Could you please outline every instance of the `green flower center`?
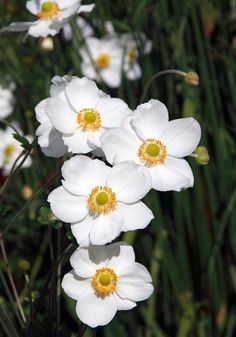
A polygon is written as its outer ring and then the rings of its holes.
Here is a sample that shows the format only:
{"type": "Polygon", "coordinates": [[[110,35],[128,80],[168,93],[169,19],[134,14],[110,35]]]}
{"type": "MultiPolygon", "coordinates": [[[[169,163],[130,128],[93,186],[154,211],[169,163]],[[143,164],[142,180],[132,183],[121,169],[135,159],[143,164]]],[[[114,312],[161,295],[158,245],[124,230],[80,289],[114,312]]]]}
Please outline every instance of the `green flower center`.
{"type": "Polygon", "coordinates": [[[42,11],[45,13],[51,13],[55,7],[55,3],[51,2],[46,2],[42,4],[42,11]]]}
{"type": "Polygon", "coordinates": [[[99,281],[102,286],[108,286],[111,282],[111,278],[109,274],[105,273],[104,273],[99,277],[99,281]]]}
{"type": "Polygon", "coordinates": [[[146,151],[147,155],[152,156],[150,157],[155,157],[159,155],[160,153],[160,146],[157,144],[149,144],[148,146],[147,144],[146,151]]]}
{"type": "Polygon", "coordinates": [[[96,114],[94,112],[88,111],[90,112],[86,112],[84,115],[84,120],[88,123],[94,123],[96,120],[96,114]]]}
{"type": "Polygon", "coordinates": [[[98,193],[96,197],[96,201],[98,205],[102,206],[106,204],[107,204],[109,198],[106,192],[102,192],[98,193]]]}

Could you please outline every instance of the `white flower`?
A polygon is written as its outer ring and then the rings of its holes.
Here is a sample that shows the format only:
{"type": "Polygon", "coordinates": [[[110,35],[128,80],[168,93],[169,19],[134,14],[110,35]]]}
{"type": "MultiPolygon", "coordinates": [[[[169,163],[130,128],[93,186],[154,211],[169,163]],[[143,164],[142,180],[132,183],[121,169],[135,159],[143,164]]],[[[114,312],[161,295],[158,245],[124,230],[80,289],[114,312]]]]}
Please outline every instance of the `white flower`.
{"type": "Polygon", "coordinates": [[[119,87],[121,80],[123,48],[117,38],[98,39],[94,37],[89,37],[85,42],[89,51],[89,55],[85,47],[81,48],[79,52],[80,52],[82,59],[81,70],[84,76],[99,81],[104,81],[108,86],[113,87],[119,87]],[[91,62],[90,56],[91,57],[93,62],[91,62]]]}
{"type": "Polygon", "coordinates": [[[181,158],[191,154],[195,149],[199,142],[201,134],[201,130],[197,121],[192,118],[184,118],[168,121],[168,112],[164,104],[157,100],[150,100],[148,103],[142,104],[138,107],[133,116],[128,119],[124,122],[123,127],[107,131],[101,138],[102,148],[109,163],[114,164],[128,160],[132,160],[136,163],[145,167],[152,177],[152,187],[157,190],[164,191],[174,190],[179,191],[185,188],[192,187],[194,181],[191,169],[187,161],[181,158]]]}
{"type": "Polygon", "coordinates": [[[26,2],[26,7],[31,13],[37,17],[37,20],[33,22],[16,22],[11,24],[7,27],[3,28],[2,31],[23,31],[27,30],[29,35],[36,37],[45,37],[49,35],[53,36],[57,34],[66,22],[68,22],[72,16],[82,12],[91,12],[94,6],[93,4],[89,5],[81,5],[81,0],[56,0],[52,1],[38,0],[30,0],[26,2]]]}
{"type": "MultiPolygon", "coordinates": [[[[77,17],[76,19],[76,23],[80,30],[81,36],[85,39],[94,35],[94,31],[92,26],[82,17],[77,17]]],[[[63,27],[63,32],[62,30],[63,37],[66,41],[70,41],[72,38],[72,29],[70,23],[66,23],[63,27]]]]}
{"type": "Polygon", "coordinates": [[[71,224],[72,232],[79,245],[86,245],[91,244],[102,245],[111,241],[120,235],[122,231],[132,230],[145,228],[153,218],[153,214],[150,210],[144,203],[140,201],[150,189],[151,185],[151,178],[148,172],[139,165],[129,162],[125,162],[112,167],[106,166],[105,163],[97,159],[93,160],[88,157],[82,155],[76,156],[65,162],[62,167],[63,185],[52,191],[48,197],[52,211],[56,217],[63,221],[71,224]]]}
{"type": "MultiPolygon", "coordinates": [[[[8,127],[4,130],[0,130],[0,167],[3,171],[4,175],[6,175],[10,173],[12,166],[17,158],[23,150],[22,146],[21,145],[13,136],[15,132],[12,128],[8,127]]],[[[28,156],[21,167],[24,168],[31,166],[32,162],[30,157],[28,156]]],[[[26,136],[26,137],[30,142],[32,141],[32,137],[30,136],[26,136]]],[[[18,128],[18,132],[21,133],[21,132],[18,128]]],[[[18,165],[21,161],[21,158],[18,163],[18,165]]]]}
{"type": "Polygon", "coordinates": [[[123,68],[127,78],[130,80],[135,80],[141,77],[142,73],[142,71],[138,61],[139,57],[139,48],[141,49],[143,54],[147,54],[150,53],[151,49],[151,41],[147,40],[145,34],[143,33],[137,33],[134,35],[129,33],[127,34],[123,34],[121,37],[121,42],[125,50],[125,54],[123,68]]]}
{"type": "MultiPolygon", "coordinates": [[[[64,144],[62,137],[62,133],[55,129],[52,124],[47,114],[47,110],[46,110],[48,99],[44,99],[35,107],[36,117],[40,125],[36,130],[36,134],[38,137],[38,142],[41,148],[43,153],[47,156],[52,157],[60,157],[68,152],[68,148],[64,144]]],[[[72,80],[72,77],[66,76],[62,77],[56,76],[52,80],[52,84],[50,90],[50,96],[56,98],[66,101],[65,94],[65,88],[68,83],[72,80]]]]}
{"type": "Polygon", "coordinates": [[[65,87],[64,99],[54,97],[48,99],[46,108],[47,114],[54,128],[63,134],[63,143],[68,146],[68,150],[73,153],[87,153],[99,147],[100,147],[100,137],[105,130],[112,128],[121,126],[124,119],[130,112],[130,111],[126,103],[117,98],[111,98],[99,90],[94,82],[86,78],[73,78],[65,87]]]}
{"type": "Polygon", "coordinates": [[[9,87],[3,87],[1,84],[0,87],[0,118],[5,118],[9,116],[12,113],[13,109],[14,100],[13,89],[14,85],[10,85],[9,87]]]}
{"type": "Polygon", "coordinates": [[[70,263],[73,268],[70,272],[65,275],[62,281],[62,287],[68,296],[77,301],[76,308],[76,312],[80,320],[84,323],[93,328],[106,325],[112,320],[118,310],[130,310],[136,306],[136,302],[144,300],[151,296],[153,290],[152,279],[147,269],[141,264],[135,262],[135,255],[132,247],[121,242],[106,246],[91,246],[87,249],[79,248],[74,252],[70,259],[70,263]]]}

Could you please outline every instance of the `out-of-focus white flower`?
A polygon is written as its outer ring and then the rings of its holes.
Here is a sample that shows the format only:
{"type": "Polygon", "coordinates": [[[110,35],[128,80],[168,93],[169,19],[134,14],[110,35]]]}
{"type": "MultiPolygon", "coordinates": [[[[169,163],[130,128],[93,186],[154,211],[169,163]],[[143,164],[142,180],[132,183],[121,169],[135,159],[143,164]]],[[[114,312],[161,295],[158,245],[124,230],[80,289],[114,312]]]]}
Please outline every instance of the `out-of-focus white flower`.
{"type": "Polygon", "coordinates": [[[112,128],[121,126],[124,119],[130,112],[128,106],[121,99],[109,97],[99,90],[94,82],[86,78],[73,78],[65,87],[63,97],[53,97],[48,99],[46,103],[46,111],[51,123],[56,130],[63,134],[62,138],[65,145],[68,146],[68,150],[73,153],[87,153],[99,147],[100,147],[100,137],[105,130],[112,128]]]}
{"type": "Polygon", "coordinates": [[[140,201],[150,189],[151,185],[151,175],[142,167],[131,162],[121,163],[113,167],[106,166],[105,163],[97,159],[93,160],[88,157],[82,156],[76,156],[65,162],[62,167],[63,185],[52,191],[48,197],[52,211],[56,217],[63,221],[71,224],[72,232],[79,244],[86,246],[90,244],[102,245],[107,243],[119,236],[122,231],[125,231],[145,228],[153,218],[152,212],[145,204],[140,201]]]}
{"type": "Polygon", "coordinates": [[[146,39],[146,37],[144,33],[136,33],[135,35],[128,33],[130,34],[123,34],[121,37],[121,42],[125,50],[125,53],[123,69],[125,73],[127,78],[130,80],[135,80],[141,77],[142,73],[141,68],[138,61],[139,57],[139,50],[141,50],[143,54],[147,54],[151,52],[152,45],[151,41],[146,39]]]}
{"type": "Polygon", "coordinates": [[[81,70],[84,76],[99,81],[104,81],[108,86],[113,87],[119,87],[121,80],[123,49],[118,38],[108,38],[100,39],[93,37],[89,37],[85,42],[87,48],[83,47],[79,51],[82,58],[81,70]],[[89,51],[88,54],[87,47],[89,51]]]}
{"type": "MultiPolygon", "coordinates": [[[[94,31],[91,25],[82,17],[77,17],[76,20],[77,26],[79,27],[81,35],[85,39],[94,35],[94,31]]],[[[72,38],[72,29],[70,23],[66,23],[63,27],[62,33],[64,38],[66,41],[70,41],[72,38]]]]}
{"type": "MultiPolygon", "coordinates": [[[[12,166],[17,158],[19,156],[23,149],[21,145],[13,136],[14,132],[15,133],[13,129],[9,127],[8,127],[4,130],[0,130],[0,167],[5,175],[9,174],[11,170],[12,166]]],[[[30,157],[28,156],[21,167],[24,168],[31,166],[32,162],[30,157]]],[[[31,136],[24,136],[31,142],[33,140],[31,136]]],[[[22,133],[21,132],[18,127],[18,132],[22,133]]]]}
{"type": "Polygon", "coordinates": [[[72,16],[82,12],[91,12],[95,4],[87,5],[81,5],[81,0],[56,0],[52,1],[40,0],[30,0],[26,2],[26,7],[31,13],[37,17],[37,20],[33,22],[15,22],[4,28],[0,31],[26,31],[27,29],[29,35],[36,37],[45,37],[49,35],[53,36],[57,34],[66,22],[68,22],[72,16]]]}
{"type": "Polygon", "coordinates": [[[118,310],[130,310],[136,306],[136,302],[145,300],[150,297],[153,291],[152,279],[147,269],[141,264],[135,262],[135,255],[132,247],[121,242],[105,246],[91,246],[87,249],[83,248],[78,248],[70,258],[70,262],[73,269],[65,275],[62,281],[62,287],[68,296],[77,301],[76,308],[76,313],[81,321],[93,328],[106,325],[112,320],[118,310]]]}
{"type": "Polygon", "coordinates": [[[164,191],[174,190],[176,191],[193,186],[194,180],[191,168],[187,162],[183,157],[190,155],[196,148],[199,142],[201,135],[201,131],[199,123],[194,118],[183,118],[169,121],[167,108],[159,100],[150,100],[149,102],[138,106],[132,117],[127,118],[123,125],[123,128],[118,128],[107,131],[101,137],[102,148],[108,161],[112,164],[120,163],[124,161],[131,160],[138,164],[143,166],[152,175],[152,187],[157,190],[164,191]]]}
{"type": "MultiPolygon", "coordinates": [[[[38,142],[41,148],[43,153],[47,156],[52,157],[60,157],[68,152],[68,148],[64,144],[62,137],[62,133],[55,129],[52,124],[47,114],[47,103],[49,99],[45,99],[36,106],[35,110],[37,119],[40,124],[36,131],[36,135],[38,136],[38,142]]],[[[50,95],[51,97],[66,101],[65,94],[65,88],[67,84],[71,81],[72,77],[68,76],[61,77],[55,76],[52,80],[52,84],[50,90],[50,95]]]]}
{"type": "Polygon", "coordinates": [[[14,96],[13,94],[14,84],[11,84],[11,85],[7,87],[2,87],[4,86],[0,85],[0,118],[5,118],[9,116],[13,111],[14,105],[14,96]]]}

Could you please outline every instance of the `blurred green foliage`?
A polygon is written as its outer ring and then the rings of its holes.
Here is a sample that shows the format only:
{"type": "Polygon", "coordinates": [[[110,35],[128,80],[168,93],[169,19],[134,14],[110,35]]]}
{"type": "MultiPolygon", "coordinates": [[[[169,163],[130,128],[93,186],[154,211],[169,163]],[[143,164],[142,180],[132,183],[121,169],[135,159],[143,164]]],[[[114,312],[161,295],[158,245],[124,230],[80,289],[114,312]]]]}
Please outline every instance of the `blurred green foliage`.
{"type": "MultiPolygon", "coordinates": [[[[123,1],[97,0],[94,12],[86,19],[90,22],[96,18],[96,33],[101,37],[104,33],[104,21],[111,20],[117,32],[131,32],[144,31],[153,44],[152,54],[141,57],[142,79],[132,82],[124,79],[120,88],[112,91],[103,84],[102,89],[114,96],[122,97],[132,109],[138,105],[143,91],[149,79],[156,73],[165,69],[194,70],[200,75],[199,87],[190,87],[181,77],[170,75],[158,78],[148,91],[146,99],[157,98],[167,105],[171,119],[186,116],[194,116],[202,126],[202,145],[206,146],[210,155],[209,166],[198,166],[193,157],[189,160],[195,176],[195,185],[193,189],[182,192],[159,193],[151,191],[145,201],[154,211],[155,219],[145,231],[126,233],[123,239],[134,245],[138,261],[146,265],[151,272],[156,290],[150,299],[129,312],[119,312],[108,327],[98,329],[97,336],[112,337],[117,336],[144,337],[232,337],[236,335],[236,173],[235,165],[236,151],[235,143],[236,119],[236,1],[178,0],[131,0],[123,1]]],[[[53,226],[44,219],[49,213],[40,207],[48,207],[46,201],[48,192],[59,184],[58,172],[62,161],[46,158],[37,146],[32,153],[33,165],[30,169],[17,172],[8,182],[6,192],[0,197],[1,230],[4,234],[4,242],[8,258],[8,264],[1,256],[0,265],[0,336],[18,337],[77,336],[83,329],[74,314],[74,303],[60,293],[60,278],[69,268],[68,258],[76,245],[68,239],[67,227],[53,226]],[[12,273],[27,322],[24,328],[8,279],[9,267],[12,273]],[[34,193],[28,201],[23,198],[22,191],[26,185],[31,187],[34,193]],[[31,268],[27,272],[18,267],[21,259],[29,261],[31,268]],[[39,296],[34,298],[35,291],[39,296]]],[[[60,35],[54,38],[54,53],[46,52],[40,48],[38,40],[30,37],[24,40],[24,33],[9,33],[0,35],[0,80],[13,80],[17,85],[15,110],[9,120],[17,120],[26,134],[34,134],[37,125],[34,114],[34,107],[41,100],[49,95],[50,80],[54,74],[64,75],[68,73],[81,76],[79,51],[82,36],[74,29],[73,41],[65,42],[60,35]]],[[[2,0],[0,6],[0,27],[14,21],[33,20],[32,16],[26,12],[24,1],[2,0]]],[[[85,336],[93,336],[92,330],[87,329],[85,336]]]]}

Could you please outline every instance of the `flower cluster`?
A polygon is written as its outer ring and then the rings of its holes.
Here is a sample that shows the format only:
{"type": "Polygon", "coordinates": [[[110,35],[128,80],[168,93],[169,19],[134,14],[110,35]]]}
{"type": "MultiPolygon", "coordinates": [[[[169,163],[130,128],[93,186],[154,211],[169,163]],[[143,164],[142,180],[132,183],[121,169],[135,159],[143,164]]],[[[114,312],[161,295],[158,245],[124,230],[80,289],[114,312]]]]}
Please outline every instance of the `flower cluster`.
{"type": "Polygon", "coordinates": [[[68,153],[70,157],[61,168],[62,184],[51,192],[48,197],[52,212],[59,220],[70,224],[72,232],[79,246],[70,259],[72,271],[65,275],[62,282],[62,287],[69,296],[77,301],[76,312],[81,321],[92,327],[108,324],[118,310],[126,310],[134,308],[137,302],[148,298],[153,290],[151,277],[146,268],[135,261],[133,248],[122,242],[109,244],[124,232],[145,228],[154,217],[152,211],[140,200],[153,188],[160,191],[179,191],[193,186],[193,176],[190,166],[183,157],[191,155],[199,143],[201,131],[198,122],[192,118],[185,118],[169,121],[168,111],[164,104],[154,99],[137,107],[135,111],[131,111],[125,102],[120,99],[111,97],[100,90],[94,82],[86,78],[56,76],[52,80],[50,95],[36,106],[36,116],[40,124],[37,130],[38,140],[43,152],[48,156],[59,157],[68,153]]]}

